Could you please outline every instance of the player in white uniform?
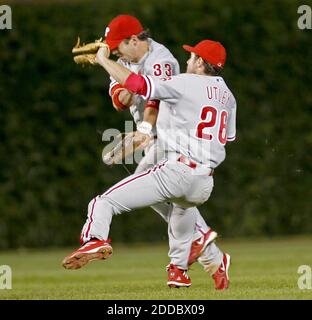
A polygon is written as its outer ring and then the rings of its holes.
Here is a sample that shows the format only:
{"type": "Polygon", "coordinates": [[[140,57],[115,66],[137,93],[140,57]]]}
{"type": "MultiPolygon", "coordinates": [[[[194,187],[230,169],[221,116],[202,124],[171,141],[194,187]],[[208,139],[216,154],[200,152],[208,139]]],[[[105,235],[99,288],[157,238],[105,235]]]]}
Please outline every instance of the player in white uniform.
{"type": "MultiPolygon", "coordinates": [[[[110,46],[110,50],[119,57],[117,62],[126,67],[137,74],[151,75],[155,77],[163,78],[179,74],[179,64],[167,48],[151,39],[138,20],[134,17],[127,15],[121,15],[116,17],[111,21],[106,29],[106,43],[110,46]]],[[[154,126],[158,114],[159,101],[148,101],[141,96],[132,94],[111,77],[109,93],[112,97],[114,107],[119,111],[124,110],[129,108],[135,122],[139,130],[146,130],[146,123],[143,118],[144,110],[148,121],[154,120],[153,126],[151,132],[152,136],[156,134],[156,126],[154,126]]],[[[202,260],[199,261],[207,272],[212,274],[217,270],[223,258],[223,254],[213,242],[216,234],[212,229],[208,227],[198,210],[194,206],[193,210],[196,217],[196,227],[194,231],[193,242],[189,259],[189,265],[196,261],[199,255],[202,254],[202,260]]],[[[157,143],[150,145],[148,151],[137,167],[134,173],[139,173],[155,165],[158,159],[163,156],[162,150],[157,143]]],[[[168,221],[168,215],[172,207],[165,203],[152,206],[152,208],[162,216],[167,223],[168,221]]],[[[84,238],[85,230],[82,231],[82,242],[87,241],[84,238]]],[[[164,117],[161,124],[165,126],[164,121],[167,119],[164,117]]]]}
{"type": "MultiPolygon", "coordinates": [[[[80,248],[64,259],[63,264],[65,268],[72,269],[79,268],[91,260],[105,259],[112,253],[112,249],[107,240],[112,215],[151,205],[168,201],[174,202],[169,215],[169,238],[171,263],[168,269],[168,286],[188,286],[192,284],[186,274],[189,255],[196,223],[196,215],[193,209],[195,205],[204,203],[209,197],[213,186],[212,171],[225,158],[224,147],[227,134],[235,129],[235,99],[220,77],[203,76],[201,65],[197,65],[193,72],[201,74],[196,76],[184,75],[173,77],[163,81],[146,76],[142,77],[133,73],[103,56],[103,49],[98,52],[98,62],[112,75],[129,90],[141,95],[146,99],[157,98],[163,100],[160,110],[165,109],[159,114],[158,124],[159,142],[165,153],[165,159],[150,170],[140,174],[135,174],[125,179],[111,188],[104,194],[93,199],[89,205],[89,215],[85,228],[85,238],[87,242],[80,248]],[[180,140],[171,139],[166,143],[168,131],[180,140]],[[207,105],[209,98],[209,90],[211,90],[211,104],[207,105]],[[169,115],[170,128],[167,121],[169,115]],[[167,124],[163,128],[162,123],[167,124]],[[190,87],[195,89],[189,91],[190,87]]],[[[228,282],[229,255],[224,254],[222,263],[213,276],[217,277],[219,272],[223,274],[220,280],[228,282]]],[[[194,53],[187,63],[196,66],[194,53]]],[[[207,50],[214,46],[203,45],[207,50]]],[[[203,58],[195,58],[203,64],[203,58]]]]}

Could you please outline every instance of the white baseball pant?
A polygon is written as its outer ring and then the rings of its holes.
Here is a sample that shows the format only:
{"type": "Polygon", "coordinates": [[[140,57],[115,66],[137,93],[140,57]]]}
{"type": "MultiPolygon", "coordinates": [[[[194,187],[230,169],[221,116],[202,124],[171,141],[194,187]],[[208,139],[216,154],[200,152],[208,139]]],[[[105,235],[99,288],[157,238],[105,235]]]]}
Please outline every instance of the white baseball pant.
{"type": "Polygon", "coordinates": [[[169,256],[172,263],[183,269],[188,269],[188,259],[196,225],[196,216],[193,207],[207,201],[213,188],[213,177],[209,176],[210,170],[208,168],[206,174],[196,175],[193,169],[180,162],[166,159],[143,173],[132,175],[124,179],[109,189],[103,194],[95,198],[89,203],[88,210],[88,217],[82,231],[82,240],[85,242],[93,238],[104,240],[108,238],[111,221],[114,214],[118,214],[136,209],[150,206],[168,201],[173,203],[168,216],[169,232],[169,256]]]}

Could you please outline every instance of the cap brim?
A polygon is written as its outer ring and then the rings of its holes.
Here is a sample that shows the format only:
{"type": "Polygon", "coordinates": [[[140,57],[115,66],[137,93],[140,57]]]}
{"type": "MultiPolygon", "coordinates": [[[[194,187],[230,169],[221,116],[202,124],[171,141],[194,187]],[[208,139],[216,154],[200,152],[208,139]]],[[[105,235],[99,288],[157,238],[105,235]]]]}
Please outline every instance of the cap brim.
{"type": "Polygon", "coordinates": [[[182,45],[183,49],[189,52],[194,52],[195,54],[195,48],[188,45],[183,45],[183,47],[182,45]]]}

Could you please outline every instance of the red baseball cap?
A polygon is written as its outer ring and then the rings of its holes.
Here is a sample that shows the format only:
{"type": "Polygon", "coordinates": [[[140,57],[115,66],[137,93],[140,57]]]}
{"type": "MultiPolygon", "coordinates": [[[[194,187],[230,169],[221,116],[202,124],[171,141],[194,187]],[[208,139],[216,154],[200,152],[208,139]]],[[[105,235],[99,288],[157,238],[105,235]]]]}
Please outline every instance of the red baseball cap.
{"type": "Polygon", "coordinates": [[[112,20],[107,27],[105,31],[105,40],[111,51],[117,48],[121,41],[130,37],[133,35],[136,35],[143,31],[143,27],[138,19],[132,16],[128,15],[119,15],[112,20]]]}
{"type": "Polygon", "coordinates": [[[214,41],[210,40],[203,40],[193,47],[192,47],[188,45],[183,45],[183,47],[186,51],[195,53],[196,54],[202,58],[207,62],[212,65],[222,68],[225,64],[226,60],[226,50],[223,45],[219,42],[214,41]]]}

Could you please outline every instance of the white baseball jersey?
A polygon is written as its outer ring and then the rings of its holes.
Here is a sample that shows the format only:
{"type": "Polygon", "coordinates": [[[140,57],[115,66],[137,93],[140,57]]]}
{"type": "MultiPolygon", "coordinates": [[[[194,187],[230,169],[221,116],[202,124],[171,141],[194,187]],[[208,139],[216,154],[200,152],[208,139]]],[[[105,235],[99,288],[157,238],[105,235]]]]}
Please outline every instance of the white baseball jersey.
{"type": "Polygon", "coordinates": [[[225,146],[226,142],[235,140],[236,128],[236,101],[233,95],[225,83],[222,77],[191,74],[185,74],[187,73],[161,80],[149,76],[145,77],[147,85],[147,92],[145,99],[160,99],[161,101],[157,125],[157,133],[159,142],[164,150],[178,152],[195,161],[202,164],[207,165],[211,168],[216,168],[225,158],[225,146]]]}
{"type": "MultiPolygon", "coordinates": [[[[116,62],[124,66],[136,74],[151,75],[155,77],[164,78],[174,75],[176,75],[180,73],[179,63],[178,62],[171,53],[166,47],[149,38],[148,40],[149,46],[149,50],[141,59],[138,63],[132,63],[126,62],[120,59],[116,62]]],[[[135,98],[135,104],[130,107],[130,111],[136,124],[138,124],[143,121],[144,107],[147,101],[147,100],[140,96],[136,95],[135,98]]],[[[118,84],[114,78],[110,77],[111,81],[109,90],[109,94],[111,95],[111,91],[114,86],[118,84]]]]}

